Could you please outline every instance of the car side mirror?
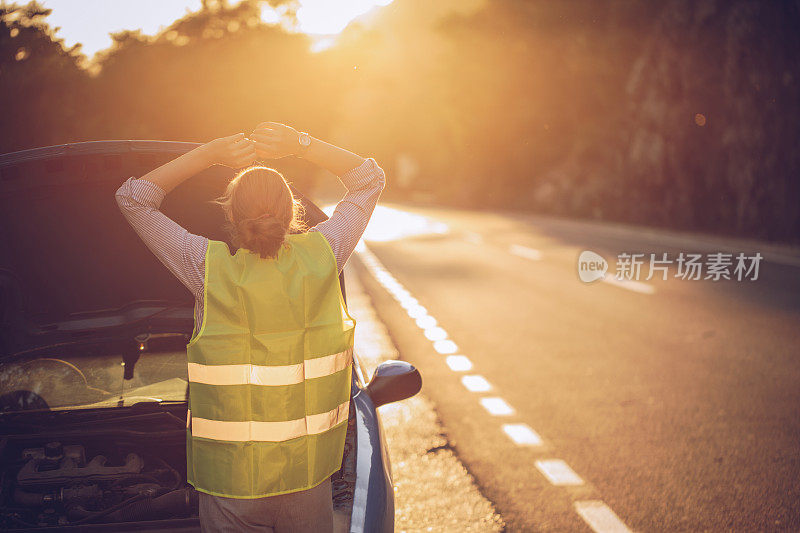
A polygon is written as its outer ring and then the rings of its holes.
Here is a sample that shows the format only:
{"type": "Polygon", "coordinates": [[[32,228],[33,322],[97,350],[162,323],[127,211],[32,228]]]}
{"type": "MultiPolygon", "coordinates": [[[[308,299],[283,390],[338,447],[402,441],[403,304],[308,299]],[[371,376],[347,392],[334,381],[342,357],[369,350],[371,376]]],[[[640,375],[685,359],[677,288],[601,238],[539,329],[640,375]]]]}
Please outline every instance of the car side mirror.
{"type": "Polygon", "coordinates": [[[367,392],[376,408],[382,405],[410,398],[421,390],[422,380],[419,371],[412,365],[404,361],[391,360],[380,363],[366,387],[367,392]]]}

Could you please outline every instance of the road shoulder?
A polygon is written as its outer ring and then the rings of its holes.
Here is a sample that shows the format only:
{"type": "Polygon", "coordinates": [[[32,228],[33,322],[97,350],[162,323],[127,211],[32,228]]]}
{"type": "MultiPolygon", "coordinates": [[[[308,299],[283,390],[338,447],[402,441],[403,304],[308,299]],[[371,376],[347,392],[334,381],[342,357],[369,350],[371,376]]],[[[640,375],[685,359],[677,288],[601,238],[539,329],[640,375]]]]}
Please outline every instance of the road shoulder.
{"type": "MultiPolygon", "coordinates": [[[[504,523],[492,504],[480,493],[473,478],[451,449],[445,429],[438,417],[431,401],[421,393],[410,399],[381,407],[379,411],[388,444],[396,499],[395,506],[395,530],[402,532],[496,532],[504,530],[504,523]]],[[[384,324],[379,320],[369,296],[352,268],[345,270],[348,307],[351,314],[357,321],[355,346],[366,372],[370,376],[380,361],[402,358],[393,343],[384,324]]]]}

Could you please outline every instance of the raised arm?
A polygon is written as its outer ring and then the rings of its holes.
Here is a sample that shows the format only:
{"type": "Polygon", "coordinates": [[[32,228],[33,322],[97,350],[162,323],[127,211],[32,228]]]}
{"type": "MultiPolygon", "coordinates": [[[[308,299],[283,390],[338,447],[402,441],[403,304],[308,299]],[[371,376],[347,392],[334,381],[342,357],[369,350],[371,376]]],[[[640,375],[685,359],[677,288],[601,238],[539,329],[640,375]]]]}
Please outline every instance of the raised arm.
{"type": "Polygon", "coordinates": [[[213,140],[194,149],[163,165],[144,175],[141,179],[149,181],[158,186],[167,193],[185,180],[203,170],[215,164],[219,164],[235,168],[240,168],[250,165],[255,159],[256,153],[254,145],[242,132],[233,135],[213,140]]]}
{"type": "Polygon", "coordinates": [[[299,132],[295,128],[280,123],[270,122],[262,122],[253,132],[250,137],[255,142],[258,158],[275,159],[292,155],[302,157],[338,176],[361,165],[365,159],[359,155],[299,132]],[[301,142],[306,138],[306,143],[301,142]]]}
{"type": "Polygon", "coordinates": [[[251,164],[255,157],[254,145],[245,139],[243,134],[217,139],[201,146],[159,167],[138,179],[130,177],[115,191],[115,198],[123,215],[145,244],[166,268],[171,272],[196,296],[202,292],[204,260],[207,238],[191,233],[161,212],[159,208],[166,194],[182,182],[213,164],[224,164],[235,168],[251,164]]]}
{"type": "Polygon", "coordinates": [[[249,137],[255,141],[259,158],[278,158],[290,155],[302,157],[337,175],[347,190],[346,194],[338,203],[331,218],[310,229],[321,232],[329,242],[336,258],[339,272],[343,268],[365,230],[381,193],[385,186],[385,174],[372,158],[366,159],[349,151],[309,136],[310,143],[304,148],[299,141],[300,133],[295,129],[285,125],[271,122],[261,124],[249,137]]]}

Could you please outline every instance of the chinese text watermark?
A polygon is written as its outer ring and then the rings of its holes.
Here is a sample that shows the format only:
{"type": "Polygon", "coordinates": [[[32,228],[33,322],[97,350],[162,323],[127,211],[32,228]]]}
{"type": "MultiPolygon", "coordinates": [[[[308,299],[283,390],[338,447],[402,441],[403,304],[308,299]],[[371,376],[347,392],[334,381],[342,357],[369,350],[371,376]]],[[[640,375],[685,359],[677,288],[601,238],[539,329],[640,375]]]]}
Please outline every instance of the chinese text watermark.
{"type": "MultiPolygon", "coordinates": [[[[618,254],[614,277],[619,281],[647,281],[655,278],[666,281],[670,275],[670,267],[674,270],[672,277],[684,280],[703,280],[718,281],[722,280],[753,281],[758,280],[760,264],[764,257],[758,252],[749,256],[743,252],[735,253],[718,252],[705,254],[680,252],[671,256],[667,253],[623,253],[618,254]]],[[[588,283],[604,278],[609,268],[606,260],[597,253],[585,250],[578,257],[578,273],[581,281],[588,283]]]]}

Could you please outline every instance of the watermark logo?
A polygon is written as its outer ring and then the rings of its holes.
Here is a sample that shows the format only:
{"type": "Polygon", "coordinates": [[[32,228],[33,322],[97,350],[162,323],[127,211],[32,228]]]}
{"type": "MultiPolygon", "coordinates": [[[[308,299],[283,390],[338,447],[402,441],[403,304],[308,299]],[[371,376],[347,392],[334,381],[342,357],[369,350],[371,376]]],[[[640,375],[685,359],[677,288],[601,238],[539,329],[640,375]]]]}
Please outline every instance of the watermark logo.
{"type": "Polygon", "coordinates": [[[580,253],[578,260],[578,273],[580,280],[586,283],[590,283],[604,278],[608,268],[608,263],[603,257],[593,251],[585,250],[580,253]]]}
{"type": "MultiPolygon", "coordinates": [[[[683,280],[702,280],[719,281],[723,280],[756,281],[759,277],[760,264],[764,256],[757,252],[753,254],[720,252],[703,254],[681,252],[671,257],[668,253],[628,253],[624,252],[617,255],[613,279],[620,281],[649,281],[654,278],[666,281],[670,276],[670,269],[674,271],[672,277],[683,280]]],[[[582,282],[589,283],[605,278],[609,267],[607,261],[596,252],[585,250],[580,253],[578,260],[578,274],[582,282]]]]}

